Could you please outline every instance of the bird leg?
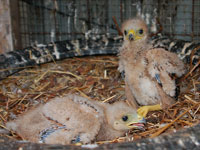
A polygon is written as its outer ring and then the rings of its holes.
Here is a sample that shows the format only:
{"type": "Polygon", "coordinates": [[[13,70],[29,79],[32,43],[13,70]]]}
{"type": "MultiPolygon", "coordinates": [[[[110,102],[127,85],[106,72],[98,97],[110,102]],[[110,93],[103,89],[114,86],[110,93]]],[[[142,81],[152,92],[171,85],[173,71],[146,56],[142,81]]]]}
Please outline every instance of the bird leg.
{"type": "Polygon", "coordinates": [[[127,103],[132,107],[135,109],[139,108],[138,107],[138,105],[134,97],[128,84],[127,83],[126,81],[125,86],[125,94],[127,99],[127,103]]]}
{"type": "Polygon", "coordinates": [[[162,87],[160,87],[157,83],[156,85],[160,96],[161,102],[161,108],[164,109],[168,108],[170,106],[175,103],[175,100],[169,96],[163,91],[162,87]]]}
{"type": "Polygon", "coordinates": [[[162,88],[165,92],[166,94],[171,96],[171,97],[175,96],[176,92],[176,86],[175,81],[171,78],[167,72],[163,71],[161,72],[160,73],[160,79],[162,84],[162,88]]]}
{"type": "Polygon", "coordinates": [[[155,111],[162,110],[162,108],[160,104],[156,104],[158,105],[149,105],[140,107],[137,111],[138,114],[144,117],[146,117],[147,113],[150,111],[155,111]]]}
{"type": "Polygon", "coordinates": [[[170,106],[174,103],[175,103],[175,100],[166,94],[162,89],[162,86],[161,88],[157,82],[156,86],[158,90],[159,96],[160,94],[161,104],[153,105],[149,105],[140,107],[137,111],[139,115],[144,116],[142,117],[146,117],[147,113],[150,111],[156,111],[164,109],[170,106]]]}

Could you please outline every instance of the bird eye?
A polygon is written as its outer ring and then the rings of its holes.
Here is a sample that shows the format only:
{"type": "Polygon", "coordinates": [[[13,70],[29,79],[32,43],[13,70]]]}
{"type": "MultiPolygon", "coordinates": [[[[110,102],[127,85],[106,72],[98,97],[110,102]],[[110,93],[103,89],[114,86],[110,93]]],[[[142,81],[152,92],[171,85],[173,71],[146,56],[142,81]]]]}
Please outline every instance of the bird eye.
{"type": "Polygon", "coordinates": [[[122,119],[125,123],[128,119],[128,116],[126,115],[122,117],[122,119]]]}
{"type": "Polygon", "coordinates": [[[124,35],[127,35],[127,31],[125,29],[124,31],[124,35]]]}
{"type": "Polygon", "coordinates": [[[138,31],[139,35],[142,35],[143,33],[143,29],[139,29],[138,31]]]}

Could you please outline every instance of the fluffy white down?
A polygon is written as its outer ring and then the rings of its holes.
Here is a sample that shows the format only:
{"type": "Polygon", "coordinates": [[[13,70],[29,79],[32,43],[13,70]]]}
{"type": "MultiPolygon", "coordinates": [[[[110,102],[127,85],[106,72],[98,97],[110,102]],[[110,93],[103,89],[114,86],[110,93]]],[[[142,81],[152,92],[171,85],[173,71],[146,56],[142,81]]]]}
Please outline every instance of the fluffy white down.
{"type": "Polygon", "coordinates": [[[12,121],[10,121],[6,123],[6,127],[10,130],[16,131],[18,124],[17,126],[16,122],[12,121]]]}
{"type": "Polygon", "coordinates": [[[155,97],[157,97],[158,101],[160,99],[156,86],[155,88],[155,84],[147,78],[144,78],[140,80],[140,89],[142,90],[141,92],[143,93],[142,96],[136,98],[140,101],[138,101],[140,105],[153,105],[159,102],[157,101],[156,101],[155,97]],[[142,101],[139,100],[142,99],[142,101]]]}
{"type": "Polygon", "coordinates": [[[155,97],[155,93],[157,93],[156,87],[155,87],[153,83],[152,85],[152,83],[148,78],[145,78],[141,79],[140,83],[141,81],[140,87],[141,85],[141,89],[143,89],[144,94],[146,94],[153,97],[154,95],[155,97]]]}

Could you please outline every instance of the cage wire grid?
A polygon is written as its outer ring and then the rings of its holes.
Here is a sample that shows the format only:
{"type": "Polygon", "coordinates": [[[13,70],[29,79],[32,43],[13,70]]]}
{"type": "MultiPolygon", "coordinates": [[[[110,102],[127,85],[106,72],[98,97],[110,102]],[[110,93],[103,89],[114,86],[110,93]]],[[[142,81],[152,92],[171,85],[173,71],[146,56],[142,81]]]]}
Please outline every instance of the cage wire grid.
{"type": "Polygon", "coordinates": [[[161,26],[162,28],[162,33],[176,39],[180,39],[198,42],[200,38],[200,0],[125,0],[76,0],[39,0],[35,1],[29,0],[19,0],[20,24],[20,34],[22,41],[22,47],[24,48],[36,43],[41,43],[45,44],[51,42],[71,39],[83,38],[85,33],[91,30],[93,34],[107,34],[116,35],[118,34],[113,18],[115,18],[120,26],[124,20],[134,17],[139,15],[143,17],[150,28],[151,32],[157,32],[161,26]]]}

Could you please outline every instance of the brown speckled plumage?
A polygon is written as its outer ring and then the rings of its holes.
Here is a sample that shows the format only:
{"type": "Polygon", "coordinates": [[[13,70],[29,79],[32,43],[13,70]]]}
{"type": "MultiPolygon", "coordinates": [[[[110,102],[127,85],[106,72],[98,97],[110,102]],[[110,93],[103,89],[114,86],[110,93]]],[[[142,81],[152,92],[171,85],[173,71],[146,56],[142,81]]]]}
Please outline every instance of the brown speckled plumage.
{"type": "Polygon", "coordinates": [[[52,144],[68,144],[80,142],[85,144],[86,143],[90,143],[93,141],[111,140],[120,136],[121,136],[130,129],[135,128],[139,128],[143,127],[144,122],[143,118],[137,115],[136,111],[131,108],[124,101],[117,102],[113,104],[103,103],[96,101],[89,100],[85,98],[75,95],[70,94],[61,98],[58,97],[51,100],[45,104],[41,104],[35,108],[32,109],[26,112],[13,121],[11,121],[6,124],[7,128],[12,130],[16,132],[24,139],[32,142],[36,142],[52,144]],[[127,120],[123,121],[123,117],[131,115],[131,117],[127,120]]]}
{"type": "Polygon", "coordinates": [[[182,76],[185,72],[185,68],[183,63],[176,54],[172,53],[161,48],[155,48],[149,43],[148,38],[148,29],[146,25],[143,20],[139,18],[134,18],[136,19],[131,19],[125,22],[122,26],[122,30],[124,33],[124,42],[122,48],[121,46],[119,57],[120,57],[119,66],[119,71],[125,71],[125,75],[126,91],[127,101],[131,104],[133,108],[138,108],[138,104],[141,105],[152,105],[161,104],[161,107],[164,108],[174,103],[174,99],[176,87],[175,80],[171,78],[171,75],[174,74],[178,77],[182,76]]]}

